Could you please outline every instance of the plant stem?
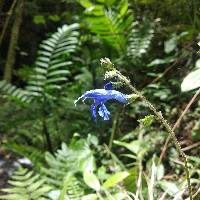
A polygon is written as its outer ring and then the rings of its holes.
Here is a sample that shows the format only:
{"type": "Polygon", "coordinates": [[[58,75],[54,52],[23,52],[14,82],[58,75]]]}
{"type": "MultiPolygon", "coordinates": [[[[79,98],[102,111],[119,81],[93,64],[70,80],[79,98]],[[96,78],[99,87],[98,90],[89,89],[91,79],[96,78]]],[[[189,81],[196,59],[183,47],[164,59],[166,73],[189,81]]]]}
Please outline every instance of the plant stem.
{"type": "Polygon", "coordinates": [[[50,152],[53,154],[52,142],[51,141],[49,132],[47,127],[46,120],[47,119],[43,118],[43,132],[46,138],[46,142],[49,153],[50,152]]]}
{"type": "Polygon", "coordinates": [[[112,130],[111,135],[109,141],[109,145],[108,146],[110,150],[112,149],[112,145],[116,131],[117,127],[118,120],[119,116],[119,112],[116,112],[113,122],[112,130]]]}
{"type": "Polygon", "coordinates": [[[156,115],[160,122],[161,122],[168,132],[173,141],[174,144],[179,154],[183,157],[184,161],[184,167],[185,169],[188,186],[190,200],[192,200],[192,190],[190,182],[190,178],[188,165],[187,158],[186,154],[182,151],[181,147],[176,137],[175,133],[172,128],[167,121],[168,120],[165,120],[161,112],[156,109],[151,102],[148,101],[145,96],[143,96],[141,92],[139,92],[136,88],[132,86],[129,80],[119,72],[118,73],[119,78],[133,91],[131,92],[133,92],[138,95],[141,100],[144,101],[149,108],[151,110],[152,110],[155,115],[156,115]]]}

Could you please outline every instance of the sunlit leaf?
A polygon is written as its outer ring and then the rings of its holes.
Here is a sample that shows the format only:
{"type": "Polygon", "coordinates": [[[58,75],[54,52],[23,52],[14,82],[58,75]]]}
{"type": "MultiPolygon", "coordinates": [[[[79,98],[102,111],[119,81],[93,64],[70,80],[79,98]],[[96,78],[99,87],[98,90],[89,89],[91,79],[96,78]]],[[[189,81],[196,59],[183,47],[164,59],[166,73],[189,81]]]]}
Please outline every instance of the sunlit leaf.
{"type": "Polygon", "coordinates": [[[200,86],[200,69],[198,69],[188,74],[184,79],[181,85],[181,90],[184,92],[199,88],[200,86]]]}
{"type": "Polygon", "coordinates": [[[112,187],[116,185],[123,180],[128,176],[129,176],[129,173],[124,171],[125,172],[119,172],[113,175],[110,175],[112,176],[108,178],[106,182],[104,182],[103,187],[108,188],[112,187]]]}
{"type": "Polygon", "coordinates": [[[83,173],[83,177],[84,181],[88,186],[96,191],[99,191],[100,189],[100,183],[98,179],[95,174],[94,174],[91,172],[86,171],[83,173]]]}

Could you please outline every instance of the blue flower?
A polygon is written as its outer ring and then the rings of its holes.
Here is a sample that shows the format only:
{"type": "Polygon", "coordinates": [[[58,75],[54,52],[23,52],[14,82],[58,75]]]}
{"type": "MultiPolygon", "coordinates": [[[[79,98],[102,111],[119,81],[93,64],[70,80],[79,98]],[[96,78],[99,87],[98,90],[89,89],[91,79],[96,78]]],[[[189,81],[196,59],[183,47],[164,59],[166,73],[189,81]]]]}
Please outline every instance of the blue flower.
{"type": "Polygon", "coordinates": [[[110,113],[106,107],[104,103],[109,100],[116,100],[121,103],[126,104],[128,103],[128,98],[127,100],[128,95],[126,95],[118,91],[109,89],[94,89],[96,90],[91,90],[86,92],[80,97],[75,101],[75,105],[80,100],[84,101],[83,102],[87,99],[93,99],[94,101],[94,103],[90,106],[90,110],[93,118],[96,122],[97,116],[97,107],[99,116],[103,118],[103,120],[109,120],[110,113]]]}

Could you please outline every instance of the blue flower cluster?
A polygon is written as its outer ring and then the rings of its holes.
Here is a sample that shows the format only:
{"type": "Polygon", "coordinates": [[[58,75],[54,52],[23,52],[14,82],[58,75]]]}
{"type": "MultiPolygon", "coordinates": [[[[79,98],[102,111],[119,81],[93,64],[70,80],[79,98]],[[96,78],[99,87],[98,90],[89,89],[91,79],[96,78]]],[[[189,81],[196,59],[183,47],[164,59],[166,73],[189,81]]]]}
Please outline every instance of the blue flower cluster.
{"type": "Polygon", "coordinates": [[[113,90],[112,87],[111,83],[109,83],[105,85],[104,89],[98,89],[86,91],[84,94],[75,101],[75,106],[77,102],[77,101],[82,100],[83,102],[87,99],[93,99],[94,101],[94,102],[90,107],[90,111],[95,122],[97,118],[97,107],[98,109],[98,113],[101,118],[103,118],[103,120],[109,120],[110,113],[106,107],[104,103],[108,101],[109,100],[116,100],[121,103],[126,104],[128,103],[127,95],[120,92],[116,90],[113,90]]]}

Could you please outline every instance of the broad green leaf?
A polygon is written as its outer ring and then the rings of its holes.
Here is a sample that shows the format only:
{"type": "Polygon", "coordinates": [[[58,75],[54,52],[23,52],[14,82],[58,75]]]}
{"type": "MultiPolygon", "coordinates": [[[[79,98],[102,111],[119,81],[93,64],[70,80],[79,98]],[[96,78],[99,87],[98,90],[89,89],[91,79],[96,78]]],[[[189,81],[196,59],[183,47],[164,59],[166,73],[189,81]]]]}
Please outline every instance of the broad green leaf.
{"type": "Polygon", "coordinates": [[[192,90],[197,88],[200,87],[200,69],[198,69],[188,74],[184,79],[181,85],[181,89],[183,93],[184,92],[192,90]]]}
{"type": "Polygon", "coordinates": [[[135,140],[129,143],[118,141],[114,141],[114,145],[115,144],[122,146],[126,148],[132,152],[136,154],[138,154],[141,150],[145,150],[146,149],[144,145],[142,147],[142,142],[138,140],[135,140]]]}
{"type": "Polygon", "coordinates": [[[139,169],[137,165],[136,167],[131,168],[128,172],[129,172],[129,176],[124,179],[124,185],[127,191],[128,190],[130,192],[131,192],[135,193],[137,189],[137,185],[136,185],[138,178],[139,169]]]}
{"type": "Polygon", "coordinates": [[[100,189],[100,183],[98,179],[95,174],[94,174],[91,172],[86,171],[83,173],[83,177],[84,181],[88,186],[96,191],[99,191],[100,189]]]}
{"type": "Polygon", "coordinates": [[[108,188],[112,187],[116,185],[123,180],[128,176],[129,176],[129,173],[125,171],[123,172],[119,172],[115,174],[110,176],[106,181],[105,183],[104,181],[103,187],[108,188]]]}

